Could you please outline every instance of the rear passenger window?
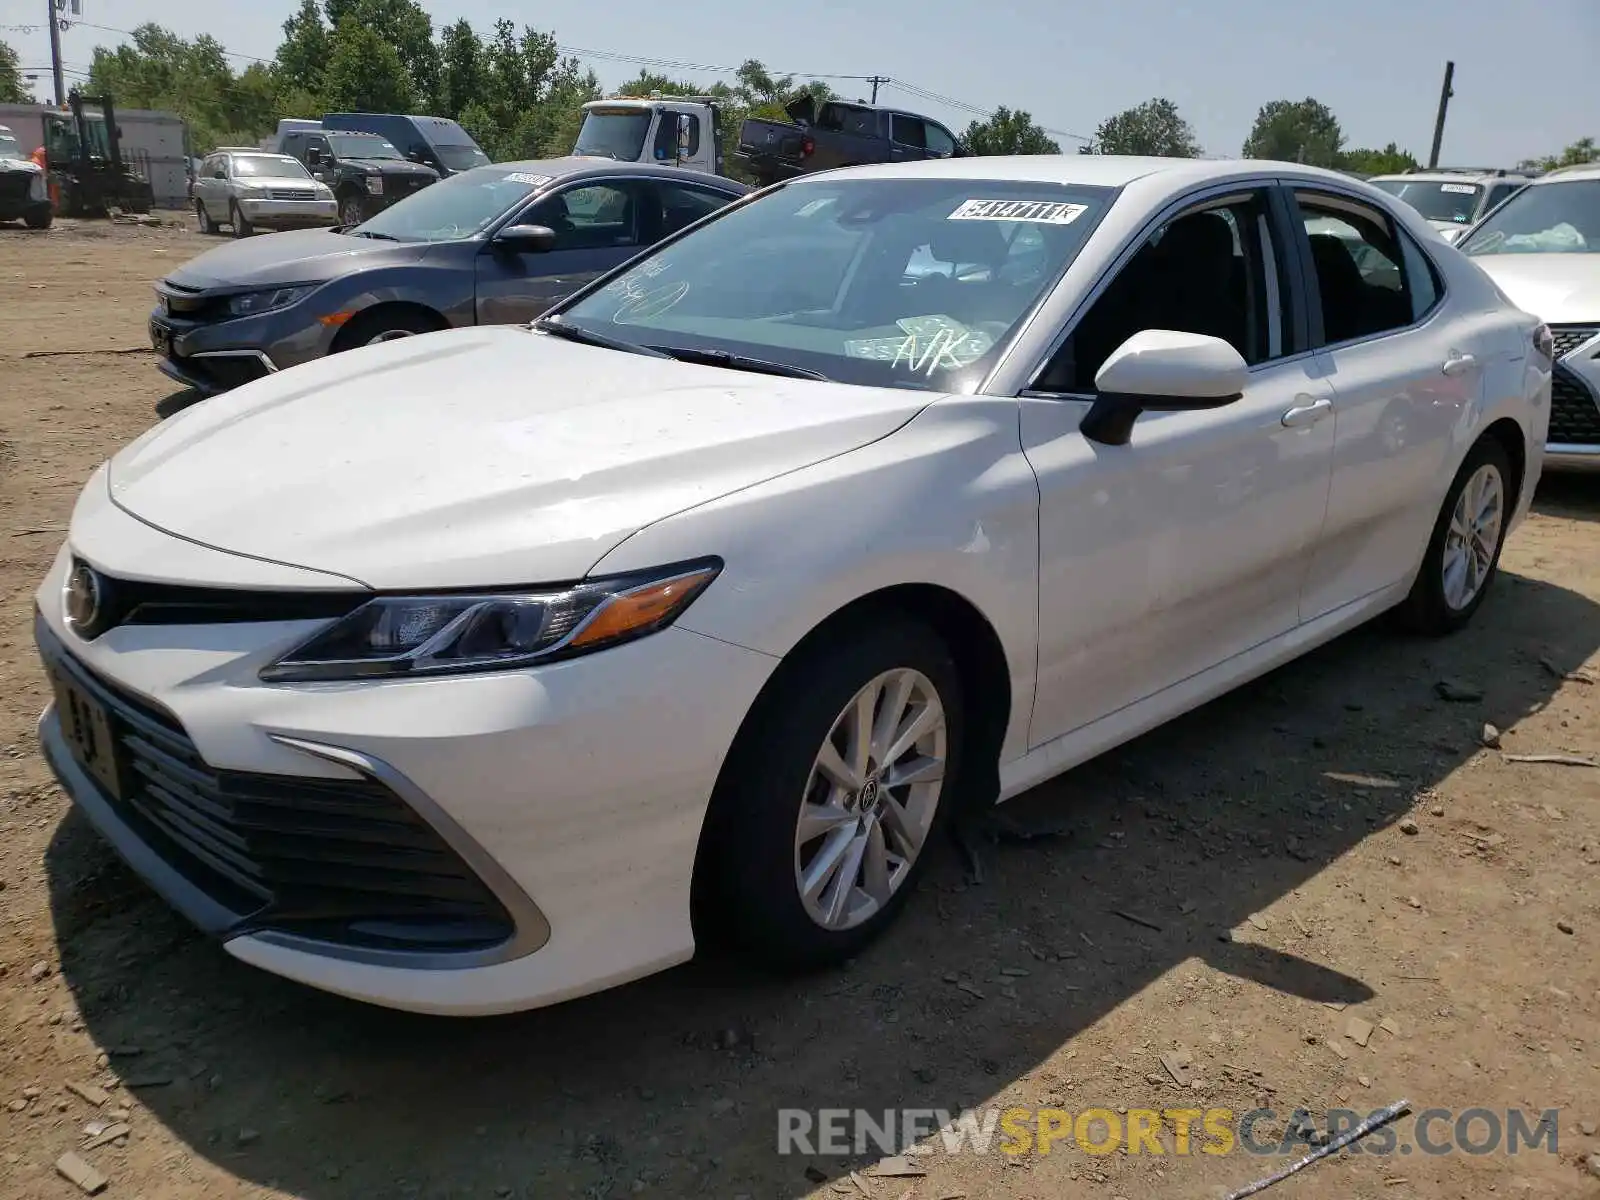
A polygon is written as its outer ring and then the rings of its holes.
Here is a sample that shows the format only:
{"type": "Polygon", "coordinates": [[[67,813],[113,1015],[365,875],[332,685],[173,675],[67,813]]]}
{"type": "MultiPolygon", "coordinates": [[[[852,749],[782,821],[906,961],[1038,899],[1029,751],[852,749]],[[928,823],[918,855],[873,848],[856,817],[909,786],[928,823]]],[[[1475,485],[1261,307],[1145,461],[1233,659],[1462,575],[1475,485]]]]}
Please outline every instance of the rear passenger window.
{"type": "Polygon", "coordinates": [[[1323,342],[1333,344],[1382,334],[1407,327],[1416,319],[1402,249],[1396,232],[1386,216],[1355,203],[1301,192],[1297,197],[1308,239],[1322,316],[1323,342]]]}
{"type": "Polygon", "coordinates": [[[913,117],[901,114],[894,114],[891,119],[891,139],[898,144],[920,149],[926,148],[926,139],[924,126],[921,121],[913,117]]]}

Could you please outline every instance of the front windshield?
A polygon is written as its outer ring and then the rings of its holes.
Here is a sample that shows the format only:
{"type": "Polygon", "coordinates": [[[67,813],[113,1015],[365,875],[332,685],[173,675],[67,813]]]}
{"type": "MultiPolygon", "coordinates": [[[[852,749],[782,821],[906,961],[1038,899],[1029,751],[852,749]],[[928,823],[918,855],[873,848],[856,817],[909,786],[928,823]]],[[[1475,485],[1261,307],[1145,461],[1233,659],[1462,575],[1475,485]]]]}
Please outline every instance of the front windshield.
{"type": "Polygon", "coordinates": [[[1433,181],[1387,180],[1373,181],[1375,186],[1404,201],[1429,221],[1470,224],[1483,191],[1482,186],[1466,183],[1433,181]]]}
{"type": "Polygon", "coordinates": [[[547,177],[493,168],[482,168],[448,177],[438,183],[415,192],[346,232],[411,242],[455,241],[477,236],[551,180],[547,177]]]}
{"type": "Polygon", "coordinates": [[[236,177],[310,178],[310,174],[298,160],[287,156],[245,155],[232,158],[233,172],[236,177]]]}
{"type": "Polygon", "coordinates": [[[388,141],[379,137],[368,135],[348,135],[328,134],[329,142],[336,156],[341,159],[403,159],[403,155],[388,141]]]}
{"type": "Polygon", "coordinates": [[[618,109],[590,110],[586,114],[573,151],[574,155],[595,155],[613,158],[622,161],[639,161],[652,118],[652,112],[647,109],[624,108],[618,109]]]}
{"type": "Polygon", "coordinates": [[[1506,200],[1458,247],[1470,256],[1528,253],[1600,253],[1600,179],[1583,179],[1530,185],[1506,200]]]}
{"type": "Polygon", "coordinates": [[[475,146],[462,144],[434,145],[436,154],[445,167],[454,172],[459,172],[490,164],[490,159],[483,151],[475,146]]]}
{"type": "Polygon", "coordinates": [[[814,371],[846,383],[967,391],[981,379],[1022,321],[1072,261],[1112,199],[1111,189],[1035,183],[937,179],[830,179],[819,175],[736,207],[685,238],[647,256],[601,289],[559,313],[563,322],[606,337],[659,348],[722,352],[814,371]]]}

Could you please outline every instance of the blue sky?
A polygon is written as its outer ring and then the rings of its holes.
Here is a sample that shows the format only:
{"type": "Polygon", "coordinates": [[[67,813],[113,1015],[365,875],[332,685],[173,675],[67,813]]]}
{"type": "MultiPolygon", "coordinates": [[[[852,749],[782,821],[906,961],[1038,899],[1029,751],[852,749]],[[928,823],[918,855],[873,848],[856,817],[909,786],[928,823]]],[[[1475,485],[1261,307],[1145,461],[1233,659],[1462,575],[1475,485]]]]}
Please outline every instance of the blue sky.
{"type": "MultiPolygon", "coordinates": [[[[1425,160],[1444,63],[1456,61],[1456,80],[1442,156],[1444,163],[1505,166],[1600,132],[1600,89],[1593,64],[1600,49],[1600,0],[1344,0],[1337,4],[1296,4],[1283,0],[1016,0],[973,7],[957,0],[818,0],[793,6],[708,0],[670,6],[655,0],[603,0],[599,3],[519,10],[515,19],[554,32],[563,46],[715,66],[757,57],[770,67],[810,75],[886,75],[979,110],[1001,105],[1025,109],[1050,130],[1089,136],[1102,118],[1155,95],[1174,99],[1211,155],[1236,155],[1262,102],[1315,95],[1338,114],[1351,146],[1395,142],[1425,160]]],[[[186,36],[209,32],[234,52],[271,57],[292,0],[218,4],[213,0],[84,0],[83,21],[125,29],[153,19],[186,36]]],[[[0,0],[0,37],[18,49],[26,68],[49,65],[48,36],[41,24],[45,0],[0,0]]],[[[439,26],[465,16],[483,32],[506,9],[483,0],[423,1],[439,26]]],[[[889,86],[879,96],[963,128],[973,113],[889,86]]],[[[94,45],[121,41],[117,34],[80,26],[63,34],[63,59],[86,68],[94,45]]],[[[634,74],[638,65],[594,58],[589,62],[608,86],[634,74]]],[[[865,94],[866,84],[840,79],[833,86],[847,95],[865,94]]],[[[712,71],[669,72],[709,83],[712,71]]]]}

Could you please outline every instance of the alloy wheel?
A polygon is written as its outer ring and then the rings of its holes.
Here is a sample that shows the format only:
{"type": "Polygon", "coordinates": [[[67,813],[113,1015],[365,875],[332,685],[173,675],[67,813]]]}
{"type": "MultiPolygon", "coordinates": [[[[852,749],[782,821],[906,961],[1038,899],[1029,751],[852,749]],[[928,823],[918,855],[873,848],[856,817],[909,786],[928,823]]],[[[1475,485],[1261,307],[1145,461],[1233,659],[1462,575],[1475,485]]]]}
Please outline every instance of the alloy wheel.
{"type": "Polygon", "coordinates": [[[1504,489],[1501,473],[1494,463],[1484,463],[1470,476],[1462,488],[1451,516],[1443,547],[1442,566],[1442,590],[1446,603],[1456,611],[1464,610],[1481,590],[1492,568],[1504,518],[1504,489]]]}
{"type": "Polygon", "coordinates": [[[857,927],[882,909],[906,880],[925,845],[940,803],[949,738],[947,717],[935,685],[918,670],[903,668],[884,672],[866,684],[840,712],[815,757],[804,791],[795,833],[794,852],[795,881],[806,914],[822,928],[838,932],[857,927]]]}

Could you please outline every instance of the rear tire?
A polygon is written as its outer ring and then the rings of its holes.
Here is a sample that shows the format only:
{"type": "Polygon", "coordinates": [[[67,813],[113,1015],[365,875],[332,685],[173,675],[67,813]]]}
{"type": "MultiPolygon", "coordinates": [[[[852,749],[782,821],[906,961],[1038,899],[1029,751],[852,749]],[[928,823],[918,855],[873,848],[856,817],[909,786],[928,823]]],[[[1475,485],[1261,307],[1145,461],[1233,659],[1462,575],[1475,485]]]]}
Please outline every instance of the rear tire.
{"type": "Polygon", "coordinates": [[[764,965],[784,970],[808,970],[836,963],[856,954],[887,928],[911,893],[953,811],[965,726],[959,671],[943,639],[923,623],[907,619],[894,624],[850,627],[780,671],[744,724],[722,772],[707,816],[706,839],[696,866],[697,911],[711,931],[764,965]]]}
{"type": "Polygon", "coordinates": [[[1414,632],[1436,637],[1451,633],[1467,624],[1482,603],[1495,578],[1508,523],[1517,499],[1511,492],[1513,476],[1507,452],[1493,437],[1484,437],[1471,449],[1453,481],[1438,517],[1415,582],[1399,613],[1404,624],[1414,632]]]}
{"type": "Polygon", "coordinates": [[[245,218],[237,203],[231,201],[229,210],[230,220],[235,238],[244,238],[252,236],[255,232],[253,225],[245,218]]]}

